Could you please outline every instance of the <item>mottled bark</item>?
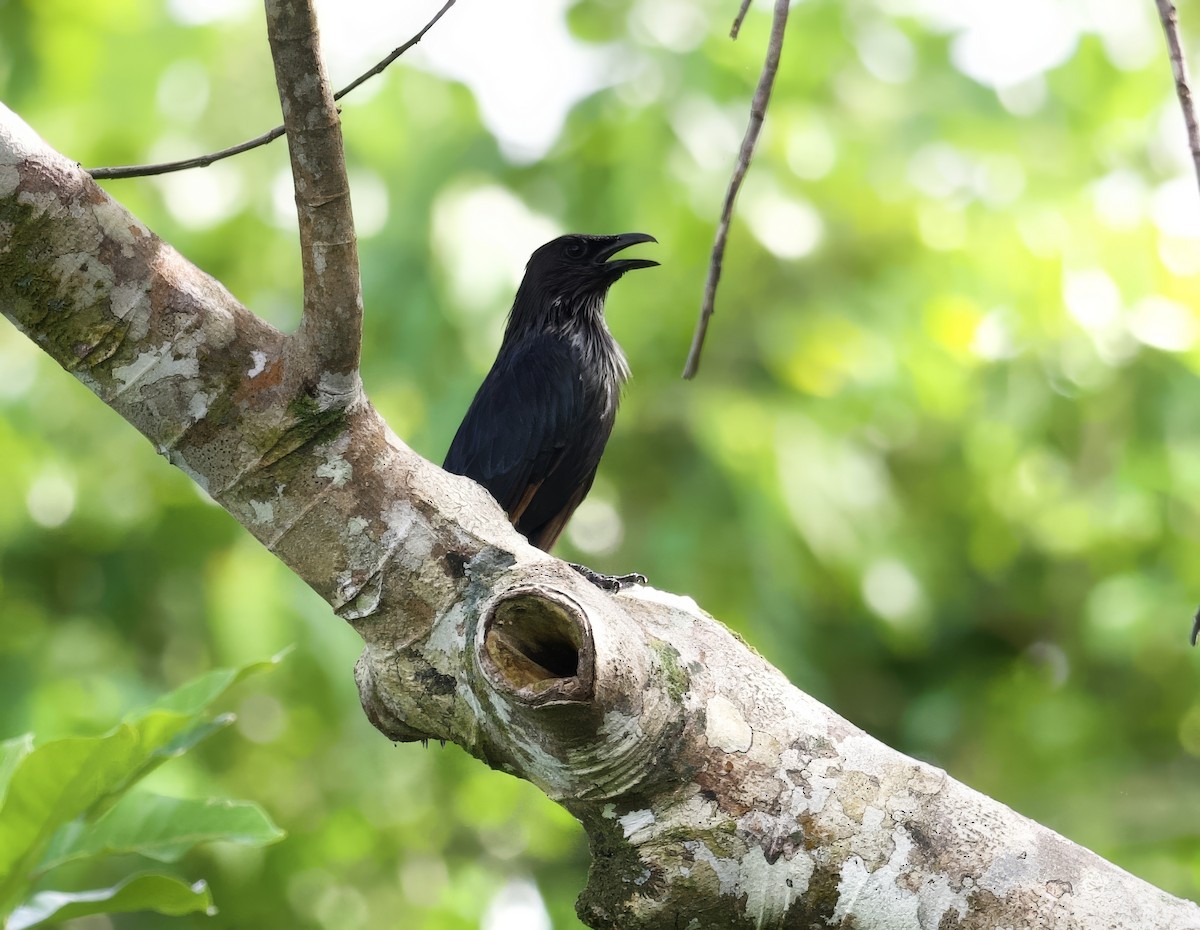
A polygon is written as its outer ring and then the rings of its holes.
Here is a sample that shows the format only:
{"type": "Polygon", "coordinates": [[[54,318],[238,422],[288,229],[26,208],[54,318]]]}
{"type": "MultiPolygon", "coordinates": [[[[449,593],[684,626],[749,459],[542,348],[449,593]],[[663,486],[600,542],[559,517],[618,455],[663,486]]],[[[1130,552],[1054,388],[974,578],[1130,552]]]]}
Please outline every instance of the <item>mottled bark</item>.
{"type": "Polygon", "coordinates": [[[877,930],[1020,927],[1200,930],[1200,908],[1162,892],[930,767],[882,745],[791,686],[782,675],[689,600],[640,587],[610,597],[521,539],[483,489],[420,458],[389,430],[359,389],[332,392],[300,340],[272,330],[155,235],[0,106],[0,312],[125,418],[333,606],[366,641],[356,674],[364,708],[374,724],[392,739],[447,738],[489,764],[527,779],[569,808],[587,828],[595,860],[578,908],[587,924],[605,928],[851,928],[877,930]]]}

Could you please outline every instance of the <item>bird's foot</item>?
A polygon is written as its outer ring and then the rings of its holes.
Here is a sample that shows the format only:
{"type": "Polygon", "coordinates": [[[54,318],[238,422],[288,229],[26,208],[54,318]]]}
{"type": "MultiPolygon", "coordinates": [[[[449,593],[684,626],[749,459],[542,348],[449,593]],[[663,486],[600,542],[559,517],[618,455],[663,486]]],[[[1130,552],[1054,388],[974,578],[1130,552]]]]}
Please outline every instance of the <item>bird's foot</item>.
{"type": "Polygon", "coordinates": [[[1193,647],[1197,645],[1197,641],[1200,636],[1200,609],[1198,609],[1193,621],[1193,624],[1190,638],[1190,642],[1193,647]]]}
{"type": "Polygon", "coordinates": [[[576,563],[568,563],[571,567],[582,575],[589,581],[601,589],[611,593],[617,593],[624,588],[634,585],[645,585],[647,581],[646,577],[639,573],[631,573],[615,576],[598,573],[583,565],[576,563]]]}

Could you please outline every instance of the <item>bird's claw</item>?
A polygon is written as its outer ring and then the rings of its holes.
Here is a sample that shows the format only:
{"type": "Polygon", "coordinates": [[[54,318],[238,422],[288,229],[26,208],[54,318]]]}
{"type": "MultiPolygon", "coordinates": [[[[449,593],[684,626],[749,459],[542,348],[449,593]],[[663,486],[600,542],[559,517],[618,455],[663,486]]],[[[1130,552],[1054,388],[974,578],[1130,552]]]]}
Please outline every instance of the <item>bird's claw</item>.
{"type": "Polygon", "coordinates": [[[578,563],[568,563],[571,567],[582,575],[590,582],[604,591],[611,593],[617,593],[627,587],[635,585],[644,585],[648,582],[645,576],[639,573],[629,573],[615,576],[598,573],[578,563]]]}

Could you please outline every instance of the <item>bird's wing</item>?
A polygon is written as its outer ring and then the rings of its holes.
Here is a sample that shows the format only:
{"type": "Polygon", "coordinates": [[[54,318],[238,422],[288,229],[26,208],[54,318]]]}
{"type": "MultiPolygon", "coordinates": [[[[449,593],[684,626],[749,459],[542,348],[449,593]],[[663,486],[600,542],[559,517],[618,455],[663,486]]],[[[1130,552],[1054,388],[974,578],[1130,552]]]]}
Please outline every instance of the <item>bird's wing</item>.
{"type": "Polygon", "coordinates": [[[443,468],[469,477],[487,487],[515,524],[563,460],[564,451],[579,440],[582,391],[574,350],[568,342],[553,335],[541,335],[522,340],[518,345],[503,351],[480,387],[450,447],[443,468]]]}

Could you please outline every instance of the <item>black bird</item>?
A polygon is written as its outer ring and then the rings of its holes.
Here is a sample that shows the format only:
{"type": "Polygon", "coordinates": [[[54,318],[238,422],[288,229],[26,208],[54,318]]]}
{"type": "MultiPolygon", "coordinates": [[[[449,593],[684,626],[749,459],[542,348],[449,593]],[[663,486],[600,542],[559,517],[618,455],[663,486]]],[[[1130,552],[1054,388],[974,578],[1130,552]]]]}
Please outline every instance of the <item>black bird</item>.
{"type": "MultiPolygon", "coordinates": [[[[615,254],[634,244],[657,241],[643,232],[609,236],[565,235],[539,247],[532,255],[510,311],[499,354],[475,396],[450,447],[443,468],[479,482],[496,498],[515,526],[535,547],[549,551],[590,488],[615,420],[621,389],[630,374],[623,353],[607,327],[603,314],[608,288],[628,271],[659,264],[647,259],[612,259],[615,254]]],[[[573,567],[607,590],[619,590],[622,585],[646,581],[640,575],[604,576],[577,565],[573,567]]]]}

